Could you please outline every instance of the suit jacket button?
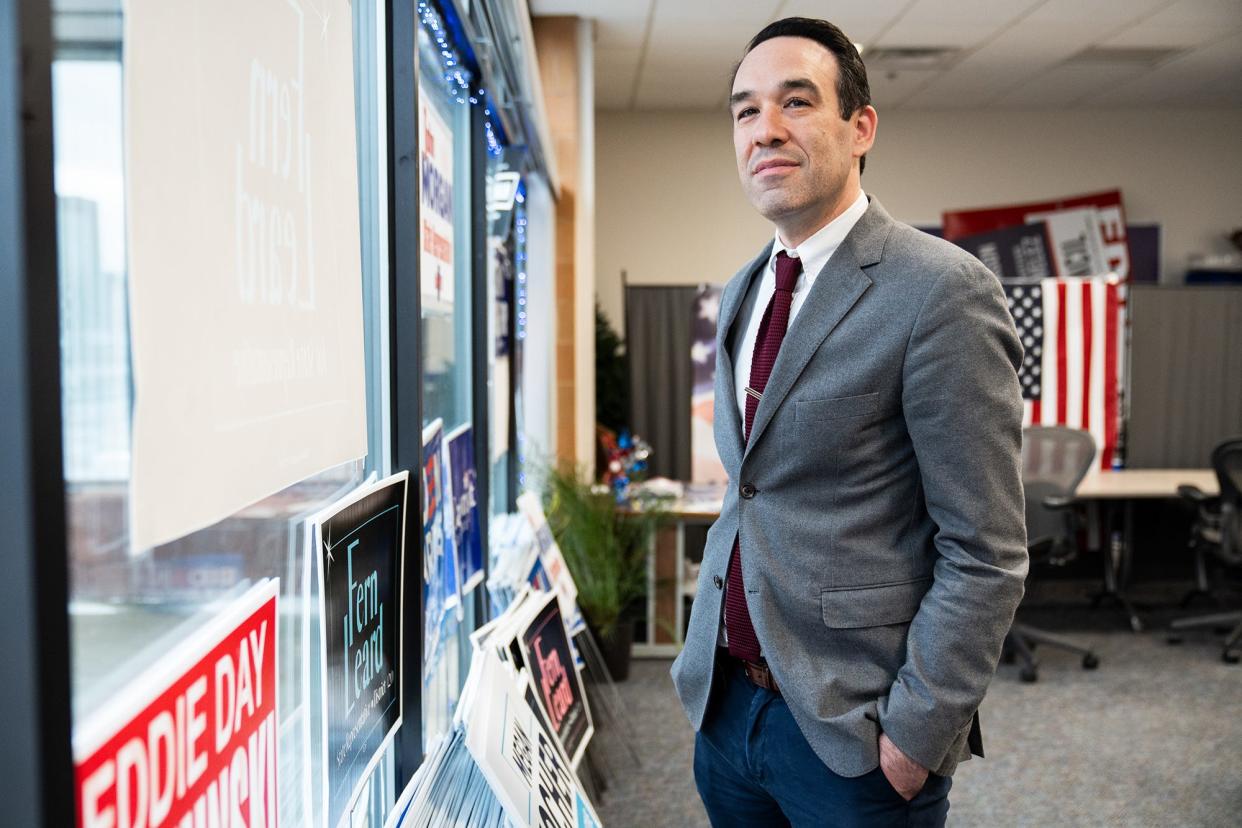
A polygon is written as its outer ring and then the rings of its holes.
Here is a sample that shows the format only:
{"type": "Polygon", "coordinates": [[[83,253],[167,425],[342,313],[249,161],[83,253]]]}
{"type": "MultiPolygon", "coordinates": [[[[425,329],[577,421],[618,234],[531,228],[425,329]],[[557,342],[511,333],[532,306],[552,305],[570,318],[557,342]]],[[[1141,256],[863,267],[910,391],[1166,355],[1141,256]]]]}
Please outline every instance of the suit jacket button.
{"type": "Polygon", "coordinates": [[[753,498],[757,490],[751,483],[744,483],[740,488],[740,496],[744,499],[749,499],[753,498]]]}
{"type": "Polygon", "coordinates": [[[723,580],[720,575],[713,576],[713,584],[718,590],[723,588],[723,580]]]}

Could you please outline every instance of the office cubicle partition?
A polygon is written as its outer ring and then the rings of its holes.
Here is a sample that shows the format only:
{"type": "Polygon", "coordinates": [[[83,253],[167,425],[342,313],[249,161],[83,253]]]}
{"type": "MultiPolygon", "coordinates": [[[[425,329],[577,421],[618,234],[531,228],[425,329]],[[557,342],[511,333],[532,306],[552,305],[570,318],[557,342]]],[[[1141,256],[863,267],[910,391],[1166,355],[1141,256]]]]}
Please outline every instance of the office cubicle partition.
{"type": "Polygon", "coordinates": [[[1131,295],[1131,343],[1130,412],[1125,465],[1131,468],[1181,468],[1206,466],[1213,447],[1228,437],[1242,435],[1242,287],[1174,287],[1134,286],[1131,295]]]}

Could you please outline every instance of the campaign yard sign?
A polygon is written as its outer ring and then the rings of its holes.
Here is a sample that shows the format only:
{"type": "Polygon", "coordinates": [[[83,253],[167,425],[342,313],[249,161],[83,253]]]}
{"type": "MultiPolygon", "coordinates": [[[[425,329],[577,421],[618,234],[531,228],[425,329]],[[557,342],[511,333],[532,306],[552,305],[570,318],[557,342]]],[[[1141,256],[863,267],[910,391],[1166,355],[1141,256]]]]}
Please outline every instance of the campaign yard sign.
{"type": "Polygon", "coordinates": [[[522,651],[541,711],[558,738],[573,767],[577,768],[593,730],[584,688],[577,672],[568,636],[555,595],[548,595],[542,607],[521,634],[522,651]]]}
{"type": "Polygon", "coordinates": [[[458,576],[462,582],[462,594],[467,593],[481,583],[484,574],[481,529],[477,505],[478,492],[472,427],[467,423],[449,434],[445,440],[448,458],[447,471],[451,479],[453,506],[452,512],[454,525],[453,540],[457,556],[458,576]]]}
{"type": "Polygon", "coordinates": [[[324,780],[322,793],[327,825],[336,826],[348,816],[349,809],[402,720],[400,637],[402,613],[402,585],[408,472],[403,472],[359,489],[311,520],[315,529],[323,627],[323,658],[324,780]]]}
{"type": "Polygon", "coordinates": [[[1056,221],[1049,226],[1050,235],[1064,238],[1063,244],[1052,241],[1051,250],[1055,256],[1072,260],[1096,256],[1089,273],[1074,273],[1073,267],[1059,270],[1055,275],[1100,276],[1107,272],[1114,273],[1123,283],[1131,279],[1130,255],[1122,196],[1118,189],[1041,202],[999,206],[982,209],[947,211],[942,214],[944,238],[953,241],[969,236],[1015,226],[1044,221],[1052,214],[1085,209],[1095,211],[1090,214],[1094,225],[1088,235],[1081,232],[1081,217],[1067,228],[1056,221]]]}
{"type": "Polygon", "coordinates": [[[238,828],[276,828],[278,824],[277,747],[277,579],[260,582],[194,634],[170,649],[168,657],[151,667],[76,730],[74,745],[78,828],[196,828],[207,824],[238,828]]]}

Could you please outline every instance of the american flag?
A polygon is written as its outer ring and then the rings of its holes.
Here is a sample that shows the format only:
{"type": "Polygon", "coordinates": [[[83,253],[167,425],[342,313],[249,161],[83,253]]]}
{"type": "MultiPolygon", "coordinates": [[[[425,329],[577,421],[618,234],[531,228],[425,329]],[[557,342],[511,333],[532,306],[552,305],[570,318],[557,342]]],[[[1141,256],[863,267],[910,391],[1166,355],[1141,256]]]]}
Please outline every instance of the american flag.
{"type": "Polygon", "coordinates": [[[1006,282],[1004,288],[1025,352],[1019,375],[1024,405],[1024,425],[1062,425],[1089,431],[1095,440],[1100,468],[1112,468],[1118,442],[1122,364],[1123,304],[1120,280],[1114,275],[1084,278],[1050,278],[1028,283],[1006,282]]]}

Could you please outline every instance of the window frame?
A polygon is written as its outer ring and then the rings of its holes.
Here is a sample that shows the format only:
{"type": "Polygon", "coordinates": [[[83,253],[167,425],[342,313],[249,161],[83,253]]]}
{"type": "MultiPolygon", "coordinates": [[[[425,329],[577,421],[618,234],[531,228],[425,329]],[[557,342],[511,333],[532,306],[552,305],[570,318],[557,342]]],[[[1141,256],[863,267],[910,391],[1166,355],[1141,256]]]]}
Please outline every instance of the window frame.
{"type": "Polygon", "coordinates": [[[0,128],[0,367],[6,414],[0,421],[0,515],[8,526],[8,573],[0,582],[0,602],[11,622],[0,626],[0,657],[12,675],[0,691],[0,730],[12,755],[25,761],[6,762],[6,772],[0,775],[0,801],[6,802],[6,814],[18,824],[51,826],[73,824],[75,813],[71,735],[67,549],[61,443],[59,315],[55,204],[52,157],[51,38],[50,2],[0,2],[0,128]]]}

